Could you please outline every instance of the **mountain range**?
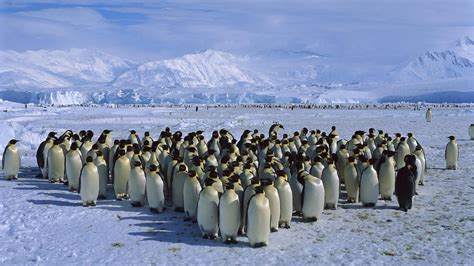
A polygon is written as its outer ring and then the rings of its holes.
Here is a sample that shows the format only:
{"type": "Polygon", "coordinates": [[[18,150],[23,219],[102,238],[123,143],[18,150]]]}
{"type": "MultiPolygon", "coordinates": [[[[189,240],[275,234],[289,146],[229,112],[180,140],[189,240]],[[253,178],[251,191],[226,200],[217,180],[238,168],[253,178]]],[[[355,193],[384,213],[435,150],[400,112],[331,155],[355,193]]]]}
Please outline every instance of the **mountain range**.
{"type": "MultiPolygon", "coordinates": [[[[352,69],[343,70],[344,60],[306,51],[290,51],[282,50],[264,51],[256,54],[241,56],[211,49],[170,59],[158,60],[137,64],[103,52],[84,49],[76,49],[48,51],[44,50],[18,52],[9,50],[0,52],[0,98],[11,101],[53,104],[108,103],[212,103],[217,102],[232,103],[255,102],[341,102],[375,101],[399,91],[394,84],[400,85],[409,84],[414,87],[418,83],[423,89],[419,94],[439,93],[440,91],[472,90],[474,73],[474,41],[468,37],[462,37],[451,48],[443,51],[428,51],[412,60],[395,66],[387,73],[383,73],[370,82],[364,78],[363,74],[349,76],[348,72],[359,73],[352,69]],[[439,84],[444,84],[442,89],[439,84]]],[[[413,95],[416,90],[407,93],[413,95]]]]}

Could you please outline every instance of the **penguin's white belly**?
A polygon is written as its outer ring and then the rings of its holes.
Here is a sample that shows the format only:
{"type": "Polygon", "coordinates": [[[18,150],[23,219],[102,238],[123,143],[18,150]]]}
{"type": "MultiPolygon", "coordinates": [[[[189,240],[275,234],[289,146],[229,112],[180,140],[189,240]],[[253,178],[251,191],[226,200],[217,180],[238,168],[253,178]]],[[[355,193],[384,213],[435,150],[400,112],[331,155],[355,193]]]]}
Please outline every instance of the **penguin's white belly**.
{"type": "Polygon", "coordinates": [[[303,217],[307,219],[310,218],[315,218],[319,220],[324,209],[325,197],[325,192],[323,183],[319,178],[314,180],[308,181],[305,182],[303,207],[302,209],[303,217]]]}
{"type": "Polygon", "coordinates": [[[336,171],[335,171],[328,175],[324,175],[324,172],[322,178],[325,194],[325,206],[331,208],[337,208],[338,201],[339,197],[339,179],[336,173],[336,171]]]}
{"type": "Polygon", "coordinates": [[[375,171],[366,170],[363,174],[361,178],[360,190],[361,202],[364,204],[376,204],[378,199],[379,193],[379,183],[377,177],[377,175],[375,171]]]}
{"type": "Polygon", "coordinates": [[[251,247],[258,243],[263,243],[268,244],[268,241],[270,233],[270,222],[271,216],[269,202],[268,200],[257,201],[254,199],[252,199],[249,205],[248,210],[247,224],[246,231],[251,247]]]}
{"type": "MultiPolygon", "coordinates": [[[[149,177],[146,180],[146,194],[150,209],[151,208],[157,209],[160,212],[164,211],[163,210],[164,200],[164,196],[163,183],[161,179],[161,177],[157,176],[153,178],[149,177]]],[[[156,175],[158,174],[154,174],[152,175],[156,175]]]]}
{"type": "Polygon", "coordinates": [[[18,153],[18,151],[12,151],[11,149],[7,149],[6,153],[4,157],[5,161],[4,164],[4,168],[3,170],[6,178],[13,177],[17,177],[19,172],[20,164],[20,157],[18,153]]]}
{"type": "Polygon", "coordinates": [[[58,181],[60,181],[64,179],[65,167],[64,159],[64,155],[61,149],[55,149],[53,150],[51,149],[48,156],[48,170],[49,180],[58,181]]]}
{"type": "Polygon", "coordinates": [[[290,186],[287,182],[283,185],[278,187],[278,190],[280,202],[280,218],[279,222],[281,223],[285,223],[289,224],[291,220],[293,211],[293,202],[292,191],[290,186]]]}
{"type": "Polygon", "coordinates": [[[81,189],[80,194],[83,204],[87,203],[88,202],[95,202],[97,199],[99,191],[99,178],[98,171],[96,170],[85,170],[87,171],[83,171],[81,178],[81,189]]]}
{"type": "Polygon", "coordinates": [[[99,176],[99,195],[105,196],[106,192],[107,185],[108,181],[108,169],[106,163],[97,165],[99,176]]]}
{"type": "Polygon", "coordinates": [[[143,172],[141,173],[132,173],[129,179],[129,189],[130,199],[134,202],[139,202],[144,203],[145,196],[145,192],[146,180],[144,175],[143,172]]]}
{"type": "Polygon", "coordinates": [[[382,199],[386,199],[391,198],[391,197],[394,193],[395,187],[395,170],[393,166],[390,162],[385,162],[380,166],[379,175],[378,173],[380,185],[380,192],[382,199]]]}
{"type": "Polygon", "coordinates": [[[128,161],[124,162],[119,162],[119,160],[117,160],[114,166],[114,188],[116,195],[123,194],[127,194],[127,185],[131,170],[128,161]]]}
{"type": "Polygon", "coordinates": [[[458,150],[457,146],[453,145],[454,144],[449,143],[446,149],[446,162],[447,168],[457,168],[458,150]]]}
{"type": "Polygon", "coordinates": [[[474,125],[471,125],[469,128],[469,135],[472,141],[473,139],[474,141],[474,125]]]}
{"type": "Polygon", "coordinates": [[[278,192],[273,186],[273,189],[265,188],[265,194],[269,202],[270,207],[271,217],[270,225],[272,229],[278,229],[279,225],[280,215],[280,201],[278,193],[278,192]]]}
{"type": "Polygon", "coordinates": [[[201,189],[200,185],[198,181],[194,182],[187,180],[186,181],[184,185],[184,191],[183,195],[184,205],[185,216],[192,219],[195,219],[197,214],[197,207],[199,196],[201,189]]]}
{"type": "Polygon", "coordinates": [[[197,219],[200,229],[203,234],[217,235],[218,229],[218,198],[217,193],[213,196],[208,192],[206,191],[201,193],[199,198],[198,205],[197,219]]]}
{"type": "Polygon", "coordinates": [[[358,177],[357,168],[354,166],[349,166],[344,168],[344,177],[346,190],[348,195],[348,199],[349,199],[353,202],[358,202],[359,196],[359,181],[358,177]]]}
{"type": "Polygon", "coordinates": [[[303,188],[302,184],[297,181],[296,178],[297,177],[292,177],[290,181],[290,186],[292,191],[293,201],[293,209],[297,212],[301,212],[302,208],[301,201],[301,196],[303,188]]]}
{"type": "Polygon", "coordinates": [[[79,186],[79,181],[82,165],[82,161],[79,155],[79,153],[72,155],[67,155],[66,158],[66,172],[68,179],[69,190],[70,189],[78,190],[79,186]]]}
{"type": "Polygon", "coordinates": [[[234,194],[232,198],[231,195],[226,195],[222,196],[220,200],[219,211],[219,228],[223,239],[226,240],[226,238],[231,237],[236,238],[238,230],[240,226],[240,219],[241,221],[240,212],[240,203],[237,195],[234,194]]]}

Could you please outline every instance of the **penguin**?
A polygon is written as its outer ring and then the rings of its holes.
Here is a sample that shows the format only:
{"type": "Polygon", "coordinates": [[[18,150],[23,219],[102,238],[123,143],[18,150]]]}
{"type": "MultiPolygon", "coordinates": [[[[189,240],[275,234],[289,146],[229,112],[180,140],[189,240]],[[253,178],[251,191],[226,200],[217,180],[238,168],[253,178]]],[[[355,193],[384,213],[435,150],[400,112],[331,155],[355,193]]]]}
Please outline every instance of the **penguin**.
{"type": "Polygon", "coordinates": [[[318,178],[321,178],[323,170],[324,170],[324,166],[321,161],[322,161],[322,158],[319,156],[315,156],[313,160],[314,162],[310,170],[310,174],[318,178]]]}
{"type": "Polygon", "coordinates": [[[306,172],[302,172],[307,174],[304,175],[304,182],[302,200],[302,210],[303,220],[306,222],[312,222],[320,220],[322,213],[324,209],[325,201],[325,192],[323,183],[320,179],[315,177],[311,175],[306,172]]]}
{"type": "Polygon", "coordinates": [[[63,151],[61,147],[59,146],[60,142],[59,140],[54,140],[53,144],[49,150],[48,153],[47,160],[48,170],[48,174],[49,182],[53,183],[54,182],[64,182],[65,166],[65,160],[63,151]]]}
{"type": "Polygon", "coordinates": [[[286,172],[282,170],[277,170],[277,178],[275,182],[275,186],[277,190],[280,201],[280,208],[279,227],[282,228],[289,229],[293,211],[293,206],[292,191],[290,186],[288,182],[288,176],[286,172]]]}
{"type": "Polygon", "coordinates": [[[18,149],[16,145],[16,143],[20,140],[13,139],[8,142],[8,143],[4,151],[2,161],[2,168],[6,179],[9,180],[14,180],[18,179],[18,175],[21,164],[21,161],[18,149]]]}
{"type": "Polygon", "coordinates": [[[47,165],[46,167],[47,161],[47,152],[52,145],[53,141],[55,138],[56,132],[49,132],[47,138],[42,142],[40,144],[37,150],[36,155],[37,164],[41,172],[41,176],[45,179],[48,178],[47,175],[47,165]]]}
{"type": "Polygon", "coordinates": [[[472,139],[470,140],[474,140],[474,124],[472,124],[469,126],[469,130],[468,130],[470,138],[472,139]]]}
{"type": "MultiPolygon", "coordinates": [[[[92,149],[93,143],[89,137],[84,137],[84,138],[80,147],[81,154],[83,159],[85,160],[87,157],[88,152],[92,149]]],[[[82,162],[85,163],[85,162],[86,161],[82,162]]]]}
{"type": "Polygon", "coordinates": [[[134,207],[143,207],[145,202],[146,181],[145,174],[142,168],[142,163],[139,161],[135,161],[132,170],[131,168],[130,176],[128,182],[129,186],[128,188],[131,201],[131,205],[134,207]]]}
{"type": "Polygon", "coordinates": [[[199,197],[199,194],[201,190],[201,185],[198,178],[196,171],[192,170],[188,172],[188,176],[185,180],[183,190],[184,211],[185,213],[185,221],[189,221],[196,222],[197,208],[198,201],[199,197]]]}
{"type": "Polygon", "coordinates": [[[278,192],[273,183],[273,180],[262,180],[262,184],[264,188],[265,195],[269,201],[271,214],[270,227],[271,232],[277,232],[279,227],[280,213],[280,200],[278,192]]]}
{"type": "Polygon", "coordinates": [[[256,178],[252,178],[251,181],[250,185],[249,185],[245,188],[244,193],[243,203],[240,204],[242,205],[241,214],[242,218],[241,223],[241,233],[244,234],[245,230],[247,214],[248,204],[250,199],[254,194],[255,196],[255,188],[260,185],[260,180],[256,178]]]}
{"type": "Polygon", "coordinates": [[[427,170],[427,166],[425,154],[423,149],[419,144],[415,149],[414,153],[412,154],[414,155],[420,160],[421,166],[418,170],[420,176],[418,182],[419,185],[424,185],[425,179],[425,175],[427,170]]]}
{"type": "Polygon", "coordinates": [[[362,172],[360,180],[360,198],[362,203],[364,207],[373,207],[376,205],[379,195],[379,182],[376,170],[374,168],[374,160],[370,159],[369,162],[369,166],[362,172]]]}
{"type": "Polygon", "coordinates": [[[106,199],[106,192],[108,180],[108,168],[105,159],[101,150],[96,151],[96,158],[94,159],[94,163],[96,166],[98,170],[99,176],[99,194],[98,199],[101,200],[106,199]]]}
{"type": "Polygon", "coordinates": [[[114,188],[116,199],[120,200],[124,199],[128,197],[127,193],[127,189],[129,177],[131,172],[131,168],[130,161],[126,154],[125,150],[121,149],[123,150],[119,150],[119,155],[118,159],[114,162],[114,177],[113,175],[114,183],[114,188]]]}
{"type": "Polygon", "coordinates": [[[183,198],[184,185],[185,181],[188,177],[188,173],[186,165],[184,163],[180,165],[179,164],[178,171],[173,177],[172,182],[171,180],[172,196],[172,200],[175,211],[179,212],[183,212],[184,210],[184,196],[183,198]]]}
{"type": "Polygon", "coordinates": [[[352,155],[348,158],[348,162],[346,165],[344,169],[344,176],[345,186],[347,193],[347,201],[350,203],[357,203],[359,200],[359,190],[360,178],[360,174],[356,165],[355,159],[352,155]]]}
{"type": "Polygon", "coordinates": [[[218,215],[219,207],[219,197],[218,193],[213,186],[214,181],[211,179],[205,179],[205,187],[201,191],[199,195],[198,205],[197,212],[197,221],[201,232],[204,239],[213,239],[217,238],[219,227],[218,215]]]}
{"type": "Polygon", "coordinates": [[[81,170],[83,165],[82,162],[81,153],[78,148],[78,144],[74,142],[73,142],[67,154],[66,155],[65,161],[66,165],[66,174],[68,178],[68,187],[71,192],[79,191],[79,183],[81,170]]]}
{"type": "Polygon", "coordinates": [[[346,145],[342,145],[339,151],[338,150],[336,154],[337,156],[336,167],[337,173],[341,183],[344,181],[344,169],[346,165],[348,162],[349,153],[345,146],[346,145]]]}
{"type": "Polygon", "coordinates": [[[383,152],[383,157],[379,160],[377,168],[378,168],[378,175],[379,183],[381,198],[383,200],[387,200],[391,201],[391,198],[394,193],[395,189],[395,176],[396,176],[394,164],[394,160],[392,160],[394,152],[387,150],[383,152]]]}
{"type": "Polygon", "coordinates": [[[225,244],[236,244],[238,240],[236,240],[240,225],[241,215],[240,202],[238,194],[235,192],[233,183],[227,183],[225,192],[221,197],[219,201],[219,226],[220,232],[222,239],[225,244]]]}
{"type": "MultiPolygon", "coordinates": [[[[303,188],[303,184],[299,179],[298,173],[303,170],[301,169],[294,173],[289,181],[290,186],[292,191],[293,199],[293,210],[297,216],[301,214],[302,207],[301,203],[302,203],[301,197],[303,188]]],[[[300,168],[302,168],[303,167],[301,163],[297,162],[296,161],[296,166],[300,168]]]]}
{"type": "Polygon", "coordinates": [[[276,136],[277,137],[280,130],[285,128],[282,126],[284,125],[280,125],[282,124],[275,122],[277,123],[275,123],[270,127],[269,132],[269,137],[274,136],[276,136]]]}
{"type": "Polygon", "coordinates": [[[450,140],[446,146],[445,152],[446,168],[446,169],[451,170],[456,170],[457,168],[459,156],[459,150],[458,145],[456,141],[456,137],[454,136],[450,136],[448,137],[450,140]]]}
{"type": "Polygon", "coordinates": [[[146,176],[146,193],[147,199],[149,206],[151,212],[155,213],[159,213],[163,212],[165,199],[164,196],[164,185],[162,177],[158,174],[158,167],[155,165],[150,165],[149,170],[146,176]]]}
{"type": "Polygon", "coordinates": [[[432,112],[431,108],[428,108],[426,112],[425,117],[427,122],[431,122],[432,120],[432,112]]]}
{"type": "Polygon", "coordinates": [[[412,200],[415,193],[415,184],[416,172],[417,170],[415,164],[416,159],[414,155],[407,155],[405,158],[405,166],[399,169],[397,173],[395,185],[395,194],[397,198],[399,206],[402,211],[407,212],[407,210],[412,208],[412,200]]]}
{"type": "Polygon", "coordinates": [[[99,194],[99,174],[97,168],[93,162],[93,160],[90,156],[86,158],[86,162],[81,171],[80,182],[81,186],[80,193],[81,200],[84,207],[92,206],[96,206],[97,198],[99,194]]]}
{"type": "Polygon", "coordinates": [[[328,162],[328,166],[324,168],[321,179],[323,183],[325,194],[325,208],[330,209],[336,209],[337,207],[339,196],[339,179],[336,168],[335,168],[333,159],[329,157],[328,162]]]}
{"type": "Polygon", "coordinates": [[[406,141],[409,147],[410,151],[410,153],[413,153],[414,152],[416,147],[418,146],[418,142],[417,141],[414,137],[412,133],[408,133],[407,136],[408,137],[406,141]]]}
{"type": "Polygon", "coordinates": [[[407,143],[406,144],[406,139],[403,137],[402,137],[396,149],[396,156],[395,161],[396,159],[396,165],[397,169],[399,169],[403,167],[405,162],[404,159],[406,155],[410,154],[410,149],[407,143]]]}
{"type": "Polygon", "coordinates": [[[255,195],[252,196],[249,201],[247,210],[246,229],[247,236],[249,240],[250,246],[255,248],[258,247],[267,246],[269,241],[270,229],[271,216],[271,212],[269,200],[265,196],[264,188],[261,186],[257,186],[255,189],[255,195]]]}

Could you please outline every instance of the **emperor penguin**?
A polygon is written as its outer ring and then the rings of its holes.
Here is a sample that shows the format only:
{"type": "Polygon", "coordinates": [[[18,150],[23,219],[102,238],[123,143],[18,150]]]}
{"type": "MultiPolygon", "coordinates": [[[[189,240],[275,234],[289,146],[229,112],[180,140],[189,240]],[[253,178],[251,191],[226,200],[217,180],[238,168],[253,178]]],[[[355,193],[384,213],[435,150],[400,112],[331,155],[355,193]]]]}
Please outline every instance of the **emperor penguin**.
{"type": "Polygon", "coordinates": [[[219,226],[220,232],[222,239],[225,244],[236,244],[238,240],[236,240],[240,225],[241,217],[241,210],[239,197],[237,193],[235,192],[233,183],[227,183],[225,192],[221,197],[219,201],[219,226]]]}
{"type": "Polygon", "coordinates": [[[172,182],[171,180],[172,196],[172,200],[175,211],[179,212],[183,212],[184,210],[184,195],[183,197],[184,185],[185,181],[188,177],[188,173],[187,166],[184,164],[180,164],[182,165],[179,165],[178,171],[173,177],[172,182]]]}
{"type": "Polygon", "coordinates": [[[304,181],[299,178],[299,172],[304,171],[302,168],[303,168],[303,166],[301,162],[296,162],[298,171],[293,174],[290,179],[289,182],[292,191],[293,199],[293,210],[295,214],[300,215],[302,210],[302,204],[301,206],[302,201],[301,197],[303,189],[303,182],[304,181]]]}
{"type": "Polygon", "coordinates": [[[48,178],[49,181],[49,173],[48,160],[48,156],[50,148],[52,147],[55,140],[58,140],[55,138],[48,138],[48,139],[43,148],[43,154],[44,162],[42,170],[43,176],[44,178],[48,178]]]}
{"type": "Polygon", "coordinates": [[[425,179],[425,175],[427,170],[427,166],[425,154],[423,149],[419,144],[415,149],[414,153],[412,154],[414,155],[420,160],[421,164],[421,169],[418,169],[419,173],[420,171],[419,185],[424,185],[425,179]]]}
{"type": "Polygon", "coordinates": [[[85,160],[89,151],[92,149],[93,143],[89,137],[84,137],[84,138],[80,147],[81,154],[83,159],[85,160]]]}
{"type": "Polygon", "coordinates": [[[213,186],[214,181],[211,179],[205,179],[205,186],[200,193],[199,196],[197,212],[197,221],[201,232],[204,239],[213,239],[217,238],[219,227],[218,215],[219,209],[219,197],[218,193],[213,186]]]}
{"type": "Polygon", "coordinates": [[[410,149],[407,143],[406,144],[406,139],[403,137],[402,137],[396,149],[396,165],[397,169],[399,169],[403,167],[405,162],[404,160],[405,156],[410,154],[410,149]]]}
{"type": "Polygon", "coordinates": [[[396,176],[394,163],[393,156],[395,154],[393,151],[385,150],[382,157],[378,162],[378,167],[377,165],[378,172],[378,176],[380,192],[382,200],[391,200],[392,195],[394,194],[395,188],[395,176],[396,176]]]}
{"type": "Polygon", "coordinates": [[[81,156],[81,152],[79,151],[77,143],[73,142],[67,154],[66,155],[65,161],[66,165],[66,174],[68,178],[68,183],[69,191],[73,192],[75,191],[79,191],[79,182],[81,170],[83,165],[81,156]]]}
{"type": "Polygon", "coordinates": [[[39,169],[40,167],[41,174],[44,179],[48,178],[47,175],[47,156],[49,149],[52,145],[53,141],[55,138],[56,132],[49,132],[47,138],[42,142],[40,144],[37,150],[36,154],[36,158],[39,169]]]}
{"type": "Polygon", "coordinates": [[[114,144],[114,142],[112,136],[112,131],[114,130],[104,129],[102,133],[105,137],[104,136],[105,142],[105,143],[110,149],[114,144]]]}
{"type": "Polygon", "coordinates": [[[271,232],[276,232],[278,231],[280,216],[280,200],[278,192],[274,185],[273,180],[262,180],[262,184],[264,187],[265,195],[269,201],[271,214],[270,227],[271,232]]]}
{"type": "Polygon", "coordinates": [[[280,208],[279,227],[289,229],[293,211],[293,206],[292,191],[290,186],[288,182],[288,177],[287,173],[283,170],[277,170],[277,178],[275,182],[275,186],[277,190],[280,201],[280,208]]]}
{"type": "Polygon", "coordinates": [[[319,156],[315,156],[313,160],[313,164],[310,170],[310,174],[318,178],[321,178],[323,170],[324,170],[324,166],[321,161],[322,161],[322,158],[319,156]]]}
{"type": "Polygon", "coordinates": [[[336,154],[337,156],[336,167],[337,173],[341,183],[344,181],[344,169],[346,165],[348,162],[349,153],[345,146],[346,145],[342,145],[339,151],[338,150],[336,154]]]}
{"type": "Polygon", "coordinates": [[[333,159],[329,157],[328,162],[328,166],[324,168],[321,179],[323,183],[325,194],[325,208],[332,209],[336,209],[337,207],[339,196],[339,179],[336,168],[335,168],[333,159]]]}
{"type": "Polygon", "coordinates": [[[364,207],[372,207],[376,205],[378,199],[379,193],[379,182],[376,170],[374,168],[374,160],[370,159],[369,162],[369,166],[362,172],[360,182],[360,198],[362,203],[364,207]]]}
{"type": "Polygon", "coordinates": [[[158,173],[159,168],[155,165],[150,165],[149,170],[146,176],[146,192],[147,200],[149,205],[150,211],[155,213],[159,213],[163,212],[165,199],[164,194],[164,185],[162,177],[158,173]]]}
{"type": "Polygon", "coordinates": [[[428,108],[426,112],[425,117],[427,122],[431,122],[432,120],[432,112],[431,108],[428,108]]]}
{"type": "Polygon", "coordinates": [[[459,150],[458,145],[456,141],[456,137],[454,136],[450,136],[448,137],[450,140],[446,146],[445,152],[446,168],[446,169],[451,170],[456,170],[457,168],[459,156],[459,150]]]}
{"type": "Polygon", "coordinates": [[[114,162],[114,177],[113,175],[114,183],[114,187],[116,198],[117,200],[121,200],[128,197],[127,194],[127,189],[129,177],[130,177],[131,169],[130,161],[126,154],[124,149],[119,150],[119,155],[118,159],[114,162]]]}
{"type": "Polygon", "coordinates": [[[352,155],[348,158],[348,162],[346,165],[344,169],[344,174],[345,186],[347,193],[347,201],[351,203],[357,203],[359,200],[359,193],[360,175],[358,169],[356,165],[355,159],[352,155]]]}
{"type": "Polygon", "coordinates": [[[84,207],[95,206],[99,192],[99,174],[97,168],[94,163],[92,157],[86,157],[86,162],[83,167],[81,171],[80,184],[81,182],[80,196],[84,207]]]}
{"type": "Polygon", "coordinates": [[[145,174],[140,161],[135,161],[132,169],[131,170],[128,185],[129,183],[129,191],[131,202],[132,207],[143,207],[145,202],[146,180],[145,174]]]}
{"type": "Polygon", "coordinates": [[[255,194],[250,199],[248,204],[246,226],[246,230],[247,236],[249,240],[250,246],[254,247],[258,247],[267,246],[268,244],[270,232],[271,212],[269,200],[265,196],[264,188],[261,186],[257,186],[255,189],[255,194]]]}
{"type": "Polygon", "coordinates": [[[65,161],[64,154],[62,148],[58,145],[60,144],[59,140],[54,140],[53,145],[50,149],[49,149],[47,158],[48,172],[49,182],[62,182],[64,181],[65,167],[65,161]]]}
{"type": "Polygon", "coordinates": [[[250,185],[247,186],[244,191],[244,195],[241,212],[242,219],[241,222],[241,233],[244,234],[245,230],[247,215],[248,204],[250,199],[254,194],[255,196],[255,188],[260,185],[260,180],[256,178],[252,178],[251,181],[250,185]]]}
{"type": "Polygon", "coordinates": [[[400,209],[407,212],[407,210],[412,208],[412,200],[415,193],[415,184],[416,172],[417,170],[415,164],[416,159],[414,155],[407,155],[405,158],[405,166],[400,169],[397,173],[395,187],[395,194],[397,198],[400,209]]]}
{"type": "Polygon", "coordinates": [[[3,154],[2,164],[2,168],[6,179],[8,180],[17,179],[21,163],[21,161],[18,149],[16,145],[17,141],[19,140],[13,139],[8,142],[3,154]]]}
{"type": "Polygon", "coordinates": [[[96,153],[96,158],[94,159],[94,163],[96,166],[98,170],[99,176],[99,194],[98,199],[101,200],[106,199],[106,192],[109,175],[108,170],[107,164],[102,152],[102,151],[98,150],[96,153]]]}
{"type": "Polygon", "coordinates": [[[470,135],[471,140],[474,140],[474,124],[470,124],[468,132],[469,132],[469,137],[470,135]]]}
{"type": "Polygon", "coordinates": [[[199,181],[198,177],[195,171],[192,170],[188,172],[188,177],[185,179],[183,191],[184,210],[185,216],[185,221],[189,220],[196,223],[197,210],[197,206],[199,198],[199,194],[201,190],[201,185],[199,181]]]}
{"type": "Polygon", "coordinates": [[[415,150],[416,146],[418,146],[418,142],[417,141],[413,135],[413,133],[408,133],[407,136],[408,137],[406,141],[409,147],[410,151],[410,153],[413,153],[415,150]]]}
{"type": "Polygon", "coordinates": [[[324,209],[325,201],[325,192],[323,183],[320,179],[313,176],[304,171],[304,184],[302,196],[302,208],[303,220],[307,222],[313,222],[319,220],[324,209]]]}

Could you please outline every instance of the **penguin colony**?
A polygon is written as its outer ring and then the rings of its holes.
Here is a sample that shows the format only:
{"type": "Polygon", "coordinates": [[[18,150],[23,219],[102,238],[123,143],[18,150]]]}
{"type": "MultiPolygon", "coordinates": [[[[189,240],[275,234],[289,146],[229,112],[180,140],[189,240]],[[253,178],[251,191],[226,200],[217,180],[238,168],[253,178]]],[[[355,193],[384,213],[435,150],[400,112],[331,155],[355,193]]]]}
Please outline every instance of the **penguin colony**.
{"type": "MultiPolygon", "coordinates": [[[[426,182],[426,158],[423,148],[410,132],[405,138],[398,132],[393,138],[383,131],[370,128],[368,132],[356,131],[350,140],[340,139],[336,127],[332,127],[330,133],[304,128],[290,136],[284,133],[279,139],[281,124],[275,123],[270,128],[267,136],[258,131],[245,130],[238,140],[226,128],[213,132],[211,138],[206,141],[201,131],[191,132],[184,136],[180,131],[173,132],[167,127],[155,140],[148,131],[141,139],[135,130],[131,130],[127,139],[113,140],[111,130],[104,130],[94,143],[94,132],[84,130],[76,134],[68,130],[58,137],[51,131],[37,150],[37,162],[42,177],[52,182],[62,182],[68,185],[69,190],[80,194],[83,206],[95,206],[98,200],[106,198],[107,185],[112,183],[116,200],[130,200],[133,207],[148,206],[151,212],[160,213],[165,209],[165,201],[176,211],[184,212],[185,220],[198,224],[204,239],[214,239],[220,236],[225,244],[236,243],[237,234],[246,234],[252,247],[267,246],[271,232],[275,232],[282,228],[289,228],[293,215],[301,216],[304,222],[312,222],[320,220],[324,209],[336,209],[339,201],[341,184],[345,185],[348,203],[360,203],[367,207],[376,206],[378,199],[391,200],[392,195],[396,195],[401,210],[406,211],[412,207],[412,200],[418,186],[426,182]]],[[[17,179],[21,159],[16,144],[17,140],[10,140],[3,155],[3,169],[7,179],[17,179]]],[[[447,169],[457,169],[458,151],[455,137],[451,136],[446,149],[447,169]]]]}

